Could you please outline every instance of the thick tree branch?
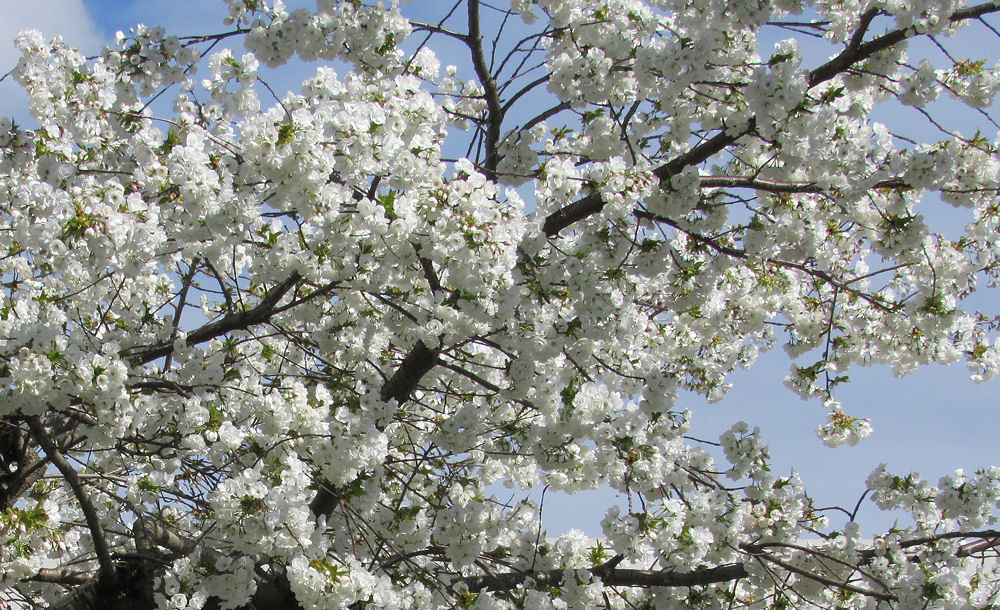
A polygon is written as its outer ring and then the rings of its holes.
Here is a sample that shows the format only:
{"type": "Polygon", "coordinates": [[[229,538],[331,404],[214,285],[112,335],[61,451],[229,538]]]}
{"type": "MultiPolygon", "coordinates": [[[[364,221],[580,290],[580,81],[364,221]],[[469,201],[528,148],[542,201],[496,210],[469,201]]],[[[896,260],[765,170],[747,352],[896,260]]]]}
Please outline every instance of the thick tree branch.
{"type": "MultiPolygon", "coordinates": [[[[189,334],[186,339],[187,345],[195,345],[212,339],[236,330],[244,330],[252,326],[267,321],[275,312],[277,304],[285,294],[289,292],[302,277],[297,272],[293,272],[291,276],[280,284],[273,287],[255,307],[245,311],[225,316],[221,319],[200,328],[189,334]]],[[[137,349],[131,355],[132,363],[137,366],[151,362],[161,357],[167,356],[173,352],[173,342],[165,342],[137,349]]]]}
{"type": "Polygon", "coordinates": [[[73,571],[65,568],[63,569],[42,569],[35,575],[27,579],[29,581],[59,584],[70,586],[76,586],[85,584],[93,580],[92,576],[86,573],[73,571]]]}
{"type": "MultiPolygon", "coordinates": [[[[405,357],[393,375],[381,388],[380,397],[383,401],[395,400],[400,406],[407,401],[419,382],[439,361],[440,348],[429,349],[422,341],[418,341],[405,357]]],[[[310,511],[316,516],[329,515],[337,505],[339,500],[336,491],[322,484],[310,504],[310,511]]]]}
{"type": "Polygon", "coordinates": [[[194,551],[197,546],[196,542],[187,538],[183,538],[161,526],[157,521],[148,516],[142,516],[137,519],[133,527],[133,532],[136,543],[136,548],[141,552],[151,552],[157,546],[167,549],[178,555],[187,555],[194,551]]]}
{"type": "MultiPolygon", "coordinates": [[[[620,569],[616,567],[622,560],[620,554],[608,562],[589,570],[557,569],[533,572],[529,571],[513,572],[457,578],[452,584],[459,588],[466,587],[470,592],[511,590],[526,582],[555,586],[560,585],[565,577],[572,577],[581,571],[588,572],[607,586],[628,587],[668,587],[705,585],[736,580],[750,575],[742,564],[731,564],[680,573],[650,570],[620,569]]],[[[770,562],[786,570],[833,588],[848,591],[884,601],[893,601],[897,598],[890,593],[883,593],[859,587],[817,574],[801,568],[784,559],[763,552],[769,545],[744,544],[739,547],[750,556],[770,562]]],[[[929,544],[944,539],[983,538],[979,541],[962,546],[955,556],[964,557],[1000,544],[1000,531],[988,530],[973,532],[953,532],[900,542],[901,549],[929,544]]],[[[866,561],[876,556],[873,550],[860,553],[861,558],[866,561]]],[[[775,545],[789,547],[808,553],[809,549],[792,545],[775,545]]]]}
{"type": "MultiPolygon", "coordinates": [[[[107,583],[86,574],[65,570],[43,570],[27,580],[78,586],[72,592],[53,606],[57,610],[152,610],[156,608],[152,586],[156,573],[169,563],[170,556],[181,556],[191,554],[198,546],[197,542],[180,536],[163,527],[152,517],[144,516],[137,519],[133,527],[137,553],[127,557],[119,565],[115,582],[107,583]],[[167,549],[172,554],[163,554],[157,547],[167,549]]],[[[263,579],[257,583],[257,590],[249,603],[235,610],[269,610],[277,607],[286,610],[303,610],[293,594],[284,572],[278,569],[271,573],[272,577],[263,579]]],[[[219,598],[209,598],[204,608],[208,610],[219,610],[222,606],[219,598]]],[[[205,555],[218,558],[218,554],[208,548],[205,555]]]]}
{"type": "Polygon", "coordinates": [[[962,546],[956,554],[959,557],[967,557],[987,550],[995,547],[1000,546],[1000,532],[991,532],[990,537],[985,538],[962,546]]]}
{"type": "Polygon", "coordinates": [[[407,401],[422,377],[434,367],[438,360],[440,349],[430,349],[422,341],[418,341],[404,359],[394,374],[383,386],[380,392],[380,398],[385,401],[395,399],[400,405],[407,401]]]}
{"type": "MultiPolygon", "coordinates": [[[[700,179],[700,185],[704,188],[746,188],[774,193],[823,193],[829,191],[813,182],[792,182],[769,180],[752,177],[732,176],[705,176],[700,179]]],[[[878,189],[898,189],[903,190],[912,188],[897,177],[876,182],[871,188],[878,189]]]]}
{"type": "Polygon", "coordinates": [[[47,462],[30,446],[27,433],[20,428],[20,420],[13,418],[0,420],[0,511],[12,507],[23,494],[28,491],[37,480],[43,476],[47,462]]]}
{"type": "Polygon", "coordinates": [[[0,511],[9,508],[37,482],[44,474],[48,462],[37,453],[34,449],[29,447],[25,451],[24,459],[18,463],[18,471],[9,477],[4,477],[0,483],[0,511]]]}
{"type": "MultiPolygon", "coordinates": [[[[851,41],[841,53],[826,63],[810,72],[808,83],[810,88],[831,79],[851,66],[893,46],[908,38],[912,38],[921,34],[913,27],[894,30],[865,43],[860,43],[873,18],[877,15],[876,9],[871,9],[862,16],[860,24],[851,41]]],[[[988,2],[957,11],[948,18],[953,23],[979,18],[987,14],[1000,11],[1000,2],[988,2]]]]}
{"type": "Polygon", "coordinates": [[[49,436],[38,416],[29,417],[27,422],[31,431],[48,458],[56,467],[70,486],[84,514],[87,525],[90,531],[98,561],[103,576],[109,579],[114,579],[115,570],[107,544],[106,538],[97,512],[86,489],[75,470],[62,454],[49,436]]]}
{"type": "Polygon", "coordinates": [[[610,569],[600,566],[587,570],[557,569],[534,572],[515,572],[458,578],[453,584],[459,587],[465,586],[471,593],[485,590],[498,591],[510,590],[528,581],[544,585],[558,586],[567,575],[571,577],[578,572],[589,572],[593,577],[602,581],[606,586],[623,587],[668,587],[705,585],[747,577],[748,573],[742,564],[729,564],[722,566],[684,573],[630,569],[610,569]]]}
{"type": "Polygon", "coordinates": [[[487,112],[485,145],[486,157],[483,166],[487,178],[495,181],[497,167],[499,163],[499,154],[498,147],[504,113],[500,100],[496,81],[491,73],[483,52],[482,43],[483,39],[480,26],[479,0],[468,0],[468,25],[469,31],[466,41],[471,51],[474,69],[484,89],[487,112]]]}

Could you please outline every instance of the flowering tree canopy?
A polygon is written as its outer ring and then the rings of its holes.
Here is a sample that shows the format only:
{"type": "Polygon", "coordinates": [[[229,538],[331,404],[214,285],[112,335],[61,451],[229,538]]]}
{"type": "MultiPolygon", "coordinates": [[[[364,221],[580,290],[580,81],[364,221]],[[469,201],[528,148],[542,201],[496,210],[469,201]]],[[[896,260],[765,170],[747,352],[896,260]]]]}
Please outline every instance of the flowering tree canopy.
{"type": "Polygon", "coordinates": [[[229,0],[230,19],[212,35],[180,37],[140,25],[94,59],[34,31],[18,37],[22,58],[11,76],[28,91],[37,128],[0,123],[0,598],[15,608],[497,608],[984,607],[1000,603],[994,524],[1000,505],[1000,467],[928,481],[879,469],[867,481],[869,500],[913,517],[885,534],[864,539],[851,511],[846,527],[834,528],[795,475],[775,476],[759,432],[739,421],[712,447],[689,437],[684,395],[721,396],[731,372],[778,345],[796,360],[786,384],[830,413],[818,432],[827,445],[855,443],[871,428],[842,410],[834,394],[852,365],[889,364],[901,375],[927,363],[965,363],[978,380],[997,374],[996,317],[964,303],[977,287],[995,283],[1000,266],[997,149],[993,133],[963,134],[936,120],[936,99],[988,122],[1000,70],[947,50],[970,35],[998,44],[990,21],[1000,3],[951,0],[515,0],[501,7],[475,0],[402,6],[319,0],[314,11],[253,0],[229,0]],[[502,501],[501,488],[578,491],[610,485],[628,501],[605,512],[602,539],[546,535],[536,503],[502,501]],[[915,140],[872,119],[880,103],[911,106],[924,115],[933,137],[915,140]],[[944,203],[967,210],[971,221],[957,237],[933,231],[922,211],[944,203]],[[309,71],[292,94],[272,87],[260,66],[309,71]],[[827,59],[800,50],[798,43],[827,45],[827,59]]]}

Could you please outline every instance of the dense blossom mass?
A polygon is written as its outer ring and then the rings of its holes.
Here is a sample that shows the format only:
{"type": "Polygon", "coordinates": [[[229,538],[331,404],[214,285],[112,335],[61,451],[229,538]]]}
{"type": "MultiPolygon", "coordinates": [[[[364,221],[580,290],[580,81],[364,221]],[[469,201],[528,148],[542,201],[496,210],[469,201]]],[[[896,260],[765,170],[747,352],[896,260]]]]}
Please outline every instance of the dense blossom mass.
{"type": "Polygon", "coordinates": [[[181,36],[139,25],[92,59],[35,31],[23,32],[14,79],[27,90],[36,127],[0,121],[0,596],[11,607],[100,608],[988,608],[1000,604],[997,552],[1000,467],[956,473],[936,483],[880,468],[867,479],[867,501],[911,516],[880,536],[863,538],[849,505],[846,526],[813,504],[798,476],[774,474],[759,430],[739,421],[712,446],[687,436],[686,395],[722,396],[730,373],[778,346],[794,359],[787,385],[829,412],[817,430],[826,445],[855,444],[871,431],[869,422],[842,409],[836,394],[852,366],[888,363],[901,375],[927,363],[964,363],[978,380],[1000,371],[995,314],[967,305],[967,297],[996,283],[1000,266],[997,140],[989,109],[1000,86],[1000,68],[952,50],[997,46],[1000,3],[947,0],[540,0],[395,4],[317,0],[315,9],[287,9],[280,1],[228,0],[230,16],[216,34],[181,36]],[[541,486],[570,493],[609,486],[625,500],[606,511],[601,539],[546,533],[539,504],[521,498],[541,486]],[[924,212],[952,205],[971,220],[959,235],[938,232],[924,212]],[[922,125],[912,133],[878,123],[872,112],[907,106],[922,125]],[[270,82],[279,68],[307,75],[289,94],[270,82]],[[981,131],[953,128],[941,115],[965,117],[981,131]]]}

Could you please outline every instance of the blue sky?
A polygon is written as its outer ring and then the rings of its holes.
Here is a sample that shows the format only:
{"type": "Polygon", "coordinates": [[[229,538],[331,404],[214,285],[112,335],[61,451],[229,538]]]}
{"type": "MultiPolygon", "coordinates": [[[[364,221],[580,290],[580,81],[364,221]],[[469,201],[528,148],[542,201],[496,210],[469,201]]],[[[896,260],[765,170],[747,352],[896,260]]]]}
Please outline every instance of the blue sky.
{"type": "MultiPolygon", "coordinates": [[[[1000,462],[999,382],[974,385],[963,367],[933,367],[901,380],[884,367],[850,370],[852,382],[838,394],[850,414],[871,418],[876,432],[859,446],[827,449],[812,432],[826,419],[823,407],[801,401],[781,385],[790,363],[781,351],[764,355],[753,369],[733,376],[734,389],[719,403],[710,405],[694,397],[683,397],[679,406],[694,410],[693,436],[714,440],[738,419],[760,427],[771,448],[775,474],[783,475],[796,468],[820,507],[835,504],[851,508],[864,489],[865,478],[881,462],[900,475],[915,471],[932,481],[961,467],[968,471],[1000,462]]],[[[158,24],[177,34],[198,34],[222,31],[226,7],[221,0],[126,1],[122,0],[0,0],[0,41],[10,40],[19,29],[36,28],[49,37],[59,34],[88,54],[94,54],[120,30],[126,30],[135,23],[158,24]]],[[[593,492],[572,500],[553,494],[546,496],[546,524],[551,534],[574,526],[592,535],[599,535],[603,510],[615,497],[609,492],[593,492]]],[[[25,123],[27,100],[7,79],[0,84],[0,114],[12,115],[25,123]]],[[[892,525],[893,515],[880,515],[870,502],[863,507],[859,519],[868,533],[892,525]]],[[[880,120],[896,121],[900,128],[922,129],[912,118],[893,110],[880,114],[880,120]]],[[[0,74],[15,66],[17,57],[11,43],[0,44],[0,74]]],[[[965,223],[950,211],[939,216],[954,227],[965,223]]],[[[313,6],[308,0],[288,1],[289,6],[313,6]]],[[[995,292],[979,300],[984,304],[997,302],[995,292]]],[[[831,513],[834,524],[842,520],[831,513]]],[[[976,131],[970,124],[965,133],[976,131]]]]}

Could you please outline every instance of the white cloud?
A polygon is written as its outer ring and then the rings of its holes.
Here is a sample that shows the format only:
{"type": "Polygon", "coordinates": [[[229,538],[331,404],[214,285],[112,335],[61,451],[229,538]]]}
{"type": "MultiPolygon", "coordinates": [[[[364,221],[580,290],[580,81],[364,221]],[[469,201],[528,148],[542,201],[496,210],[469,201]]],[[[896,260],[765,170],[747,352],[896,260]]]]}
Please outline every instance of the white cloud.
{"type": "MultiPolygon", "coordinates": [[[[3,17],[0,21],[0,74],[5,74],[16,66],[20,54],[13,42],[19,32],[28,29],[38,29],[47,39],[61,35],[66,42],[89,54],[98,52],[103,42],[96,26],[88,15],[82,0],[0,0],[0,13],[3,17]]],[[[9,76],[0,85],[0,115],[13,116],[21,123],[28,121],[27,97],[21,89],[9,76]]]]}

